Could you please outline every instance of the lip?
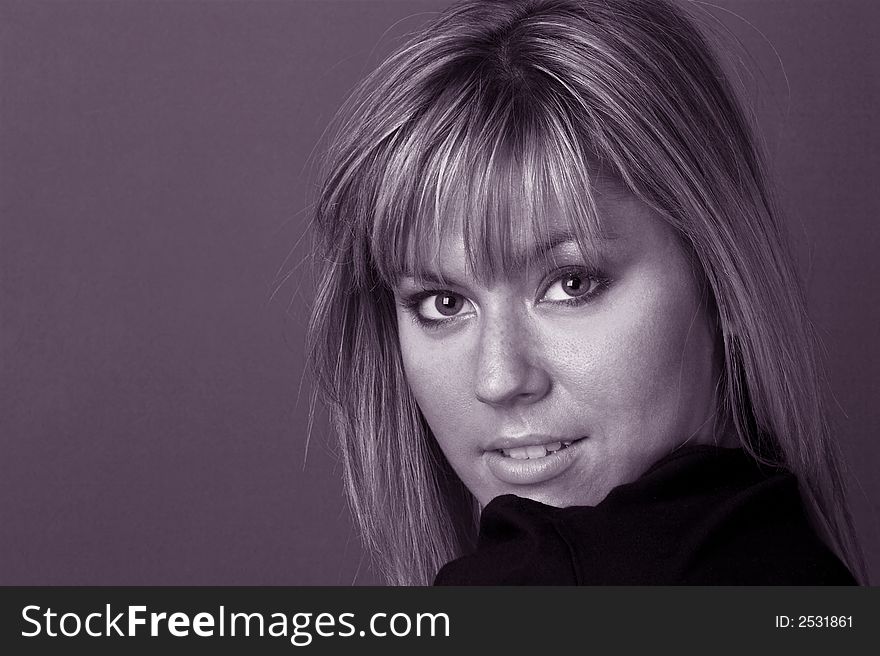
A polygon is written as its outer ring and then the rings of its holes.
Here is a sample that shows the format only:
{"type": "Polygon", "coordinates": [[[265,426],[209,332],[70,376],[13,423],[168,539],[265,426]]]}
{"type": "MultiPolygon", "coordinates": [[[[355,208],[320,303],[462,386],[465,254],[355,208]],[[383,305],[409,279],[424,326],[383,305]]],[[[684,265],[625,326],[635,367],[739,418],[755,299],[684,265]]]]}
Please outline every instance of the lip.
{"type": "MultiPolygon", "coordinates": [[[[503,482],[514,485],[531,485],[545,482],[562,474],[574,462],[583,443],[587,441],[587,436],[576,438],[570,446],[540,458],[532,459],[518,459],[505,456],[497,450],[486,451],[484,454],[487,466],[494,476],[503,482]]],[[[555,437],[554,439],[528,442],[523,439],[499,441],[497,449],[531,445],[539,445],[562,441],[555,437]]]]}

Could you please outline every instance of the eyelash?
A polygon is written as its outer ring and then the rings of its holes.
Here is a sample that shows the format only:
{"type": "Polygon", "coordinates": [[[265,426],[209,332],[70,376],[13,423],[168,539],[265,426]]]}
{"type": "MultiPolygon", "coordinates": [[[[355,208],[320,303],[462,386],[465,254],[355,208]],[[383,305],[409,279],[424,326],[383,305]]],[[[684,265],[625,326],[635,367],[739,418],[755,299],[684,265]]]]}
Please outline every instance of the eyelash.
{"type": "MultiPolygon", "coordinates": [[[[560,301],[547,301],[545,302],[568,307],[579,307],[592,302],[605,291],[612,281],[597,270],[590,269],[582,266],[573,266],[557,270],[549,280],[541,287],[540,298],[544,296],[552,285],[556,283],[569,274],[578,273],[588,280],[597,284],[594,290],[583,295],[560,301]]],[[[426,319],[419,311],[419,307],[425,299],[445,292],[461,296],[445,289],[426,289],[401,299],[401,304],[406,312],[411,316],[413,322],[427,329],[436,329],[461,319],[460,315],[452,316],[446,319],[426,319]]]]}

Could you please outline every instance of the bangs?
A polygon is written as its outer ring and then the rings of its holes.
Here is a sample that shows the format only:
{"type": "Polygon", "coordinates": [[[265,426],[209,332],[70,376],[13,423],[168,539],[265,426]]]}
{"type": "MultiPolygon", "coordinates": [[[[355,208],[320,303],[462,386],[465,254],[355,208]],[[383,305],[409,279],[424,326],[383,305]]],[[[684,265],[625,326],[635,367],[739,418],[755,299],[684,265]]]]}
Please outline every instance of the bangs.
{"type": "Polygon", "coordinates": [[[388,140],[384,168],[376,191],[369,247],[371,260],[383,283],[393,288],[401,276],[442,278],[438,257],[447,239],[460,237],[470,277],[485,283],[534,264],[534,257],[547,257],[551,246],[563,237],[575,239],[584,258],[594,257],[602,231],[593,196],[591,178],[597,177],[599,157],[586,155],[592,147],[581,130],[576,130],[568,116],[577,115],[555,98],[522,91],[509,84],[494,89],[466,84],[464,89],[446,89],[421,115],[388,140]]]}

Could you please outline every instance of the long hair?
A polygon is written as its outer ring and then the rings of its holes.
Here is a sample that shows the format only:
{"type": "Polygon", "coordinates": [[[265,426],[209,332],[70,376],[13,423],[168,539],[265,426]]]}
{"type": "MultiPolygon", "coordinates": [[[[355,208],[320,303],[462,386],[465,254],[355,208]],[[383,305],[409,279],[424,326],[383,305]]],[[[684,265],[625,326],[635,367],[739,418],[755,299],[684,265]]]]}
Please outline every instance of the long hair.
{"type": "Polygon", "coordinates": [[[340,112],[334,129],[315,215],[318,288],[309,330],[310,363],[340,442],[347,495],[368,552],[389,584],[427,584],[441,565],[469,549],[474,539],[478,507],[442,455],[407,385],[400,356],[392,288],[398,276],[435,256],[441,240],[460,216],[469,264],[478,273],[505,268],[510,245],[520,235],[545,231],[548,202],[562,207],[581,246],[587,249],[600,225],[591,191],[597,176],[611,176],[667,220],[702,269],[717,314],[718,338],[724,360],[718,395],[721,418],[755,460],[788,468],[798,477],[803,498],[818,531],[858,577],[864,579],[864,567],[846,501],[839,454],[825,415],[816,340],[786,243],[782,224],[750,126],[708,44],[681,9],[664,0],[470,0],[452,7],[407,41],[357,88],[340,112]]]}

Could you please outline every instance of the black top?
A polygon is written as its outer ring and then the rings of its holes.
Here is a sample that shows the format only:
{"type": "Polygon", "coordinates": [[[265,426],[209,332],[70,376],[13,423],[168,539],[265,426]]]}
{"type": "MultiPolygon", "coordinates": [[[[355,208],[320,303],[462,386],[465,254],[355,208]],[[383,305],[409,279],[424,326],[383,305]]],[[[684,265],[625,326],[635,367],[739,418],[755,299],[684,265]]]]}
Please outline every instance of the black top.
{"type": "Polygon", "coordinates": [[[700,445],[682,447],[657,462],[636,481],[615,487],[599,505],[558,508],[509,494],[493,498],[482,511],[477,551],[447,563],[436,576],[434,585],[852,585],[857,582],[838,558],[823,543],[809,524],[794,475],[785,470],[760,467],[744,450],[700,445]]]}

